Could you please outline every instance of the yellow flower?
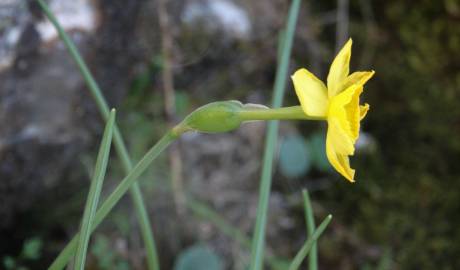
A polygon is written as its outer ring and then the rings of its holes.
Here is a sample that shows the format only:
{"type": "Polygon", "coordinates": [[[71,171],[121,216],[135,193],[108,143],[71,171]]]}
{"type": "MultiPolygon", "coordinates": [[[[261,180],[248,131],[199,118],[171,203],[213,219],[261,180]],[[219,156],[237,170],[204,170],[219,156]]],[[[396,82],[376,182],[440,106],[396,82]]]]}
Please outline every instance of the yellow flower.
{"type": "Polygon", "coordinates": [[[369,108],[369,104],[359,105],[359,99],[360,95],[363,91],[363,85],[374,75],[374,71],[356,72],[349,75],[349,65],[351,54],[352,41],[350,38],[333,61],[331,65],[327,79],[327,89],[324,83],[306,69],[300,69],[296,71],[292,77],[295,89],[303,110],[307,115],[327,118],[328,126],[326,145],[326,151],[328,159],[332,166],[349,181],[354,182],[354,177],[355,171],[350,167],[349,156],[353,155],[355,150],[354,145],[359,136],[360,122],[365,116],[369,108]]]}

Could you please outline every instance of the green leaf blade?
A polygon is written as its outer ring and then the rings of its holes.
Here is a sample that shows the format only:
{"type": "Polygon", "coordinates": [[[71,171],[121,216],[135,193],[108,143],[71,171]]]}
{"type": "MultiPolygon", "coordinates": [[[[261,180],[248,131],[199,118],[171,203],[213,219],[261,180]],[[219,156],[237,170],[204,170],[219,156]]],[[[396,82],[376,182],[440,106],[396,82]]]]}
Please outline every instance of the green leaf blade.
{"type": "Polygon", "coordinates": [[[330,222],[332,218],[332,215],[328,215],[319,226],[315,231],[311,238],[309,237],[297,254],[293,260],[289,268],[289,270],[298,270],[302,262],[308,254],[310,251],[312,247],[317,241],[330,222]]]}
{"type": "Polygon", "coordinates": [[[83,270],[85,265],[87,249],[91,233],[91,227],[94,221],[94,217],[96,212],[107,168],[111,146],[115,120],[115,110],[112,110],[105,128],[96,163],[94,174],[91,183],[82,220],[82,221],[74,267],[75,270],[83,270]]]}
{"type": "MultiPolygon", "coordinates": [[[[95,214],[94,221],[91,227],[92,232],[105,218],[124,195],[136,182],[136,181],[148,167],[178,136],[170,132],[169,132],[160,139],[144,156],[121,182],[102,204],[95,214]]],[[[78,240],[79,234],[77,234],[61,252],[48,269],[51,270],[58,270],[63,269],[72,256],[73,256],[78,244],[78,240]]]]}
{"type": "MultiPolygon", "coordinates": [[[[307,227],[308,237],[312,239],[315,229],[315,224],[312,206],[311,203],[308,192],[305,188],[302,192],[304,203],[305,215],[307,227]]],[[[317,257],[317,246],[315,241],[312,246],[309,255],[309,270],[317,270],[318,268],[317,257]]]]}

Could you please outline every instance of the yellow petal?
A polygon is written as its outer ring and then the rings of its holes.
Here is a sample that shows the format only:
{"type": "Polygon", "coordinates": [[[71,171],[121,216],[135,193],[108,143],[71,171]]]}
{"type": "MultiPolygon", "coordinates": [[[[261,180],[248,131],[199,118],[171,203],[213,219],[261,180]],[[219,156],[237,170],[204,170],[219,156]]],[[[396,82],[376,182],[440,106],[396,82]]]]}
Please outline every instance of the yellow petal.
{"type": "Polygon", "coordinates": [[[345,89],[352,85],[353,84],[357,84],[364,85],[375,73],[375,71],[371,70],[373,71],[369,71],[355,72],[348,76],[342,83],[341,89],[345,89]]]}
{"type": "Polygon", "coordinates": [[[307,115],[314,116],[326,116],[328,108],[327,90],[323,82],[314,75],[305,69],[298,69],[291,77],[293,81],[295,90],[300,102],[301,106],[303,110],[307,115]]]}
{"type": "Polygon", "coordinates": [[[359,96],[362,92],[363,88],[362,85],[357,85],[353,84],[344,91],[339,94],[331,99],[328,114],[328,119],[333,118],[337,120],[340,127],[353,139],[353,143],[357,139],[359,131],[360,110],[359,109],[359,96]]]}
{"type": "Polygon", "coordinates": [[[331,65],[327,79],[328,94],[329,98],[333,97],[339,93],[343,90],[341,87],[342,83],[347,77],[349,73],[349,64],[351,56],[351,51],[352,41],[350,38],[347,42],[337,55],[331,65]]]}
{"type": "Polygon", "coordinates": [[[353,145],[346,134],[342,131],[340,129],[335,119],[330,119],[328,122],[328,129],[326,143],[326,153],[329,161],[334,168],[342,175],[351,182],[354,182],[354,178],[355,170],[351,169],[348,156],[353,154],[354,149],[353,145]]]}
{"type": "MultiPolygon", "coordinates": [[[[361,86],[360,84],[357,88],[349,87],[349,89],[354,89],[351,100],[349,103],[345,105],[345,109],[347,118],[352,136],[353,140],[353,144],[356,141],[359,135],[360,125],[361,116],[361,112],[359,102],[359,97],[363,90],[362,84],[361,86]]],[[[342,93],[338,95],[341,95],[345,92],[342,93]]]]}
{"type": "Polygon", "coordinates": [[[370,105],[366,103],[365,105],[361,105],[360,108],[360,120],[361,120],[365,117],[367,113],[370,108],[370,105]]]}
{"type": "Polygon", "coordinates": [[[348,156],[339,154],[337,156],[339,163],[343,168],[345,170],[345,174],[342,174],[345,178],[351,182],[355,182],[354,178],[355,172],[355,170],[350,167],[349,158],[348,156]]]}
{"type": "Polygon", "coordinates": [[[328,119],[328,124],[327,141],[333,148],[336,153],[344,155],[354,155],[354,147],[353,142],[351,138],[347,133],[340,125],[337,119],[333,118],[328,119]]]}

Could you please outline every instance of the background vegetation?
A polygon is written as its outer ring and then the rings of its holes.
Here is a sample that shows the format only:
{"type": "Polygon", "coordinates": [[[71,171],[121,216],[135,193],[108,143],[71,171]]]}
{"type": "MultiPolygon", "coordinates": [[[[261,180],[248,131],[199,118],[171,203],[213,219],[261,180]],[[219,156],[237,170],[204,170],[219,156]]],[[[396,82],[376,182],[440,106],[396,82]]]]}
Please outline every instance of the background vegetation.
{"type": "MultiPolygon", "coordinates": [[[[279,150],[271,196],[267,248],[271,258],[291,258],[302,245],[305,233],[301,188],[308,188],[318,222],[330,212],[335,217],[319,241],[320,269],[460,269],[459,193],[460,121],[460,2],[455,0],[433,1],[361,1],[349,0],[345,20],[336,20],[342,1],[302,1],[289,72],[305,66],[324,79],[344,31],[353,38],[352,70],[375,69],[376,75],[366,86],[365,101],[372,105],[362,129],[365,134],[362,146],[351,162],[357,171],[357,184],[349,184],[329,169],[324,158],[324,126],[318,123],[282,122],[279,150]]],[[[112,106],[118,107],[117,119],[135,161],[163,134],[170,122],[176,122],[196,107],[215,100],[236,99],[246,102],[269,104],[277,64],[279,33],[284,25],[288,7],[286,1],[228,1],[245,12],[251,27],[249,32],[233,32],[218,24],[211,15],[188,21],[184,18],[190,3],[175,0],[165,6],[170,19],[165,32],[158,23],[158,1],[100,1],[95,6],[100,19],[94,31],[73,30],[73,35],[112,106]],[[169,61],[173,75],[176,112],[170,115],[165,107],[163,71],[169,61]],[[170,54],[165,55],[162,40],[171,35],[170,54]]],[[[103,126],[80,78],[57,41],[33,41],[42,18],[32,2],[21,7],[28,17],[22,37],[14,48],[15,56],[12,64],[0,72],[0,206],[0,257],[5,268],[41,269],[46,267],[78,228],[103,126]],[[46,108],[63,101],[37,106],[63,92],[68,93],[72,118],[61,111],[45,114],[46,108]],[[32,124],[50,131],[26,138],[23,131],[32,124]],[[45,71],[56,65],[65,73],[51,81],[45,71]],[[65,119],[53,127],[50,119],[65,119]],[[48,119],[41,123],[38,114],[48,119]]],[[[251,123],[230,134],[185,136],[179,145],[182,164],[182,190],[171,184],[170,159],[164,154],[145,175],[140,183],[148,206],[163,268],[170,269],[188,260],[205,258],[217,268],[242,269],[249,256],[238,240],[250,235],[254,220],[263,143],[264,123],[251,123]],[[193,198],[181,204],[179,195],[183,193],[193,198]],[[225,230],[223,223],[238,231],[225,230]]],[[[126,199],[95,234],[90,245],[89,263],[92,269],[145,269],[143,246],[130,201],[126,199]]],[[[114,186],[124,175],[115,158],[111,160],[106,186],[114,186]]],[[[297,105],[292,85],[288,83],[284,105],[297,105]]],[[[21,22],[3,20],[0,35],[21,22]]],[[[196,2],[203,11],[213,5],[196,2]]]]}

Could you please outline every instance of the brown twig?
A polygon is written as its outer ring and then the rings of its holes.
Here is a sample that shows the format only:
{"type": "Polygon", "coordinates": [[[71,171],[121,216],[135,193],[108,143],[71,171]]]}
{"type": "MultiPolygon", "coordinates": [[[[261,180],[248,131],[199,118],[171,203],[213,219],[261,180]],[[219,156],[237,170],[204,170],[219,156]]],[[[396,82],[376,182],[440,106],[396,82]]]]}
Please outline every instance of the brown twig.
{"type": "Polygon", "coordinates": [[[365,24],[366,34],[366,39],[364,45],[363,51],[360,62],[359,67],[365,69],[369,66],[375,53],[376,33],[377,25],[376,27],[375,15],[374,15],[371,1],[363,0],[359,0],[360,8],[363,19],[365,24]]]}
{"type": "MultiPolygon", "coordinates": [[[[159,21],[159,25],[161,33],[162,57],[162,79],[164,95],[164,105],[165,113],[168,125],[172,127],[176,120],[176,112],[175,99],[174,82],[172,66],[172,59],[173,43],[167,9],[167,0],[157,0],[157,8],[159,21]]],[[[175,144],[170,147],[169,154],[169,158],[171,169],[171,178],[173,189],[174,199],[178,213],[183,213],[184,209],[185,198],[183,190],[182,167],[181,153],[179,144],[175,144]]]]}
{"type": "Polygon", "coordinates": [[[349,16],[348,12],[349,0],[337,0],[337,9],[336,42],[336,47],[335,49],[337,53],[339,50],[345,43],[348,38],[349,32],[349,16]]]}
{"type": "MultiPolygon", "coordinates": [[[[311,13],[311,3],[307,2],[304,9],[302,16],[306,22],[303,25],[302,30],[299,34],[302,38],[306,40],[306,46],[309,56],[310,61],[309,62],[310,68],[313,73],[318,74],[322,74],[323,70],[322,59],[322,54],[321,50],[322,46],[319,41],[318,36],[314,29],[318,19],[313,17],[311,13]]],[[[336,17],[334,13],[334,24],[336,17]]]]}

